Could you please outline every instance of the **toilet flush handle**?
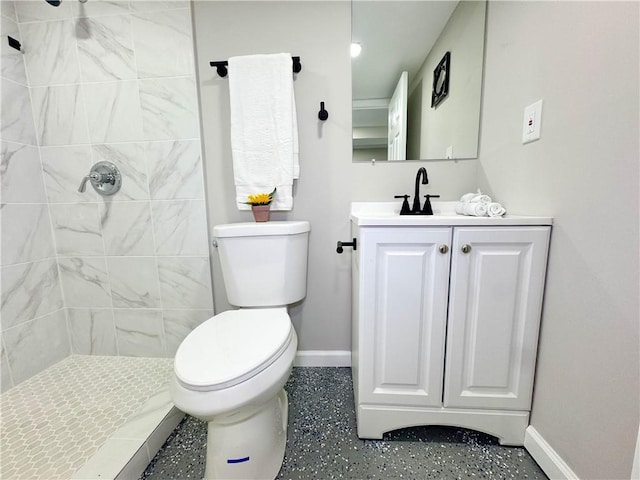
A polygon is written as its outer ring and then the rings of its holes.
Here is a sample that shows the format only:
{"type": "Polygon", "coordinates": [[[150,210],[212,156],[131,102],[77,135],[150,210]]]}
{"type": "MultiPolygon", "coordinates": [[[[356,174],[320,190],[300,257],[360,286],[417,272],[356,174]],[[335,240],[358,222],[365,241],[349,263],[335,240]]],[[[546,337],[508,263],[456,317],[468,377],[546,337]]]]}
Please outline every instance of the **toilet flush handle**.
{"type": "Polygon", "coordinates": [[[353,241],[349,242],[338,241],[337,244],[337,248],[336,250],[338,254],[342,254],[344,250],[343,251],[343,247],[347,247],[349,246],[353,247],[353,250],[357,250],[357,239],[353,237],[353,241]]]}

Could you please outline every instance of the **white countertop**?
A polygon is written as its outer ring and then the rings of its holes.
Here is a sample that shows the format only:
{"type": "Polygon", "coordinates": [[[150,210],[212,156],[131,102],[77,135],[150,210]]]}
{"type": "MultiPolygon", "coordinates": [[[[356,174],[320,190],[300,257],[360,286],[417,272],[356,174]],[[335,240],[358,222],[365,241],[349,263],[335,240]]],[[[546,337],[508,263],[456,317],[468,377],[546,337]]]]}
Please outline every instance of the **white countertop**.
{"type": "Polygon", "coordinates": [[[455,214],[455,207],[458,202],[453,201],[447,202],[432,202],[434,215],[400,215],[401,201],[395,202],[352,202],[350,218],[352,222],[359,226],[505,226],[528,225],[552,225],[553,221],[552,217],[542,216],[532,216],[506,215],[502,217],[476,217],[455,214]]]}

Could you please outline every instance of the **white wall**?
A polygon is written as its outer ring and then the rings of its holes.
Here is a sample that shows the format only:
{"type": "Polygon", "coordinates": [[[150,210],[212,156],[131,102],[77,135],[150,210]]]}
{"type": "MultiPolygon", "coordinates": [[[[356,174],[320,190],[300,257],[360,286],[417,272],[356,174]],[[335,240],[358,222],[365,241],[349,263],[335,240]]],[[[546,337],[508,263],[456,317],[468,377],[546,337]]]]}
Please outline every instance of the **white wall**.
{"type": "MultiPolygon", "coordinates": [[[[350,6],[347,2],[219,2],[196,1],[193,6],[205,158],[209,225],[252,220],[251,212],[240,212],[236,209],[229,134],[229,95],[227,78],[219,78],[208,61],[225,60],[234,55],[287,52],[301,57],[302,70],[296,77],[294,84],[298,116],[301,178],[294,187],[294,207],[291,212],[271,213],[274,219],[305,219],[311,222],[308,293],[306,299],[290,311],[299,339],[299,350],[350,350],[350,255],[336,255],[336,241],[349,237],[348,219],[351,183],[351,139],[350,6]],[[317,116],[322,100],[330,116],[326,122],[319,121],[317,116]]],[[[215,301],[217,312],[229,309],[216,255],[212,249],[215,301]]]]}
{"type": "Polygon", "coordinates": [[[639,316],[638,297],[639,117],[639,4],[635,2],[490,2],[488,12],[485,77],[480,150],[479,186],[505,204],[511,213],[554,215],[554,219],[531,424],[581,479],[629,479],[639,420],[639,316]],[[539,99],[544,99],[541,140],[527,145],[521,145],[523,108],[539,99]]]}

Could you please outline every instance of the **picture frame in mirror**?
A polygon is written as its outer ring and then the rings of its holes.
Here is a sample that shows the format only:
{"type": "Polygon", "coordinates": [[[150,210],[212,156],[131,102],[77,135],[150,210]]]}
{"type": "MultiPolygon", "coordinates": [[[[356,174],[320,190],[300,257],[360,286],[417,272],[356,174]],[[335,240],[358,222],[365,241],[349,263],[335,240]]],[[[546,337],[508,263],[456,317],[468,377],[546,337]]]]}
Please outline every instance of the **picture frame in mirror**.
{"type": "Polygon", "coordinates": [[[447,97],[449,90],[450,66],[450,52],[447,51],[435,69],[434,69],[431,107],[434,108],[439,104],[447,97]]]}

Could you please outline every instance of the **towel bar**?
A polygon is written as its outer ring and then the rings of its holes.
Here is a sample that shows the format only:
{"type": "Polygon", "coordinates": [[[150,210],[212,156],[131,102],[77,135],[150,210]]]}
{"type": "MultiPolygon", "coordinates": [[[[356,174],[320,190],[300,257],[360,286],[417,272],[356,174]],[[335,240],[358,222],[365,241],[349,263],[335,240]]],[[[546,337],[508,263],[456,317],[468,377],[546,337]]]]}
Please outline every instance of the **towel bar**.
{"type": "MultiPolygon", "coordinates": [[[[221,77],[226,77],[228,73],[227,65],[228,67],[228,61],[211,61],[210,64],[211,67],[216,67],[218,75],[221,77]]],[[[302,68],[300,61],[300,56],[292,56],[293,65],[292,65],[293,73],[299,73],[302,68]]]]}

